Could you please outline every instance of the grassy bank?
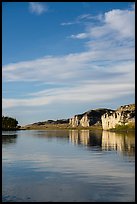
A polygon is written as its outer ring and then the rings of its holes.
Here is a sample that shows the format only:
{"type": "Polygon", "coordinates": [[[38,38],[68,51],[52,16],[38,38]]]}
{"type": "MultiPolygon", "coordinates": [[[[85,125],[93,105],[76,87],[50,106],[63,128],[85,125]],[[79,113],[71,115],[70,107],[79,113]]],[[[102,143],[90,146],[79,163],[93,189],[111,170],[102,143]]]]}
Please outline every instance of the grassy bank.
{"type": "Polygon", "coordinates": [[[109,131],[122,132],[135,131],[135,124],[133,123],[126,125],[116,125],[116,127],[112,129],[109,130],[109,131]]]}
{"type": "MultiPolygon", "coordinates": [[[[19,128],[19,130],[103,130],[102,127],[103,126],[98,126],[82,127],[83,126],[73,127],[69,126],[69,124],[60,124],[56,125],[54,124],[49,124],[47,125],[30,125],[24,126],[19,128]]],[[[135,131],[135,124],[134,126],[128,125],[117,125],[116,128],[114,128],[107,131],[118,132],[131,132],[135,131]]]]}
{"type": "Polygon", "coordinates": [[[19,128],[22,130],[67,130],[65,129],[72,130],[96,130],[94,129],[102,130],[102,127],[100,126],[96,126],[84,127],[80,126],[76,127],[72,127],[68,124],[47,124],[45,125],[29,125],[21,127],[19,128]]]}

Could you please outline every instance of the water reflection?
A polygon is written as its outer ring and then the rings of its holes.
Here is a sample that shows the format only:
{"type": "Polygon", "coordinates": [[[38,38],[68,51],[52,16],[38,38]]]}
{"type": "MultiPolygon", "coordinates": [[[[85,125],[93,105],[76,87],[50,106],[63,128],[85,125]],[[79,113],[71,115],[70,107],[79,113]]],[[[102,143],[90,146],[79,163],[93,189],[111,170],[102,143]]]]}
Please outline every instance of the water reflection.
{"type": "Polygon", "coordinates": [[[101,132],[92,132],[88,130],[79,130],[81,131],[75,130],[70,130],[69,133],[69,140],[74,144],[89,146],[101,146],[101,132]]]}
{"type": "Polygon", "coordinates": [[[65,139],[63,138],[67,138],[69,135],[68,136],[68,131],[62,130],[45,130],[47,131],[43,130],[38,130],[40,131],[35,131],[33,132],[33,136],[39,137],[42,138],[56,138],[54,137],[65,139]]]}
{"type": "MultiPolygon", "coordinates": [[[[30,134],[37,137],[45,139],[51,140],[56,138],[56,140],[67,142],[69,141],[74,144],[88,147],[88,151],[89,149],[90,151],[91,147],[96,147],[104,151],[108,151],[112,150],[117,151],[123,154],[123,155],[134,156],[135,154],[135,133],[129,132],[131,133],[120,133],[105,131],[101,131],[81,130],[75,130],[63,131],[56,130],[52,131],[30,131],[30,134]]],[[[2,144],[15,144],[17,140],[18,132],[2,132],[2,144]]],[[[27,133],[29,137],[29,132],[27,132],[27,133]]]]}
{"type": "Polygon", "coordinates": [[[120,133],[104,131],[102,133],[102,149],[105,150],[114,150],[119,151],[126,155],[133,156],[135,155],[135,135],[132,133],[120,133]]]}
{"type": "Polygon", "coordinates": [[[8,145],[6,144],[15,144],[17,140],[17,134],[9,134],[11,135],[7,134],[5,134],[3,135],[2,133],[2,144],[6,145],[4,144],[8,145]]]}
{"type": "Polygon", "coordinates": [[[135,135],[111,133],[108,132],[83,130],[79,131],[78,130],[52,131],[26,130],[28,131],[17,131],[15,135],[4,135],[3,142],[15,142],[13,146],[7,145],[3,145],[2,166],[2,192],[3,202],[126,202],[124,201],[131,202],[135,200],[135,179],[134,158],[132,161],[132,157],[126,157],[116,153],[116,151],[122,152],[125,151],[130,155],[135,154],[135,135]]]}
{"type": "Polygon", "coordinates": [[[124,154],[130,156],[130,155],[133,156],[135,155],[135,137],[134,133],[120,133],[104,131],[100,132],[101,131],[96,132],[88,130],[79,130],[81,131],[75,130],[70,130],[69,133],[69,139],[73,144],[82,145],[90,147],[96,146],[101,147],[102,150],[107,150],[105,151],[112,150],[119,151],[124,154]]]}

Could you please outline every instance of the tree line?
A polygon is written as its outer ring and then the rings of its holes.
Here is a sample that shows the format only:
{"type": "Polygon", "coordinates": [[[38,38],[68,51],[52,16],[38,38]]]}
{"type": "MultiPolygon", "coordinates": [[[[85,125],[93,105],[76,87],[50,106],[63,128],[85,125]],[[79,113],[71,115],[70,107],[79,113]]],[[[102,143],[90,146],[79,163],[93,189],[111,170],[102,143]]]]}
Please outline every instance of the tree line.
{"type": "Polygon", "coordinates": [[[2,117],[2,130],[14,130],[18,129],[18,121],[16,119],[9,117],[5,116],[7,117],[3,116],[2,117]]]}

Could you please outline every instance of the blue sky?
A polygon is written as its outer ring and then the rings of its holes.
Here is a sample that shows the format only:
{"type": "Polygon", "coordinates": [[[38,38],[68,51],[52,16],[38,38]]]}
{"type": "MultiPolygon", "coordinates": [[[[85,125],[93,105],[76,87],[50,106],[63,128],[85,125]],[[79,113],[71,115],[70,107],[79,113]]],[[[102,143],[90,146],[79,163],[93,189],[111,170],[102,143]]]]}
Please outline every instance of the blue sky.
{"type": "Polygon", "coordinates": [[[103,108],[110,108],[115,109],[124,104],[135,103],[135,6],[134,2],[29,2],[3,2],[2,5],[2,114],[16,118],[21,125],[51,119],[69,118],[76,114],[84,112],[90,109],[103,108]]]}

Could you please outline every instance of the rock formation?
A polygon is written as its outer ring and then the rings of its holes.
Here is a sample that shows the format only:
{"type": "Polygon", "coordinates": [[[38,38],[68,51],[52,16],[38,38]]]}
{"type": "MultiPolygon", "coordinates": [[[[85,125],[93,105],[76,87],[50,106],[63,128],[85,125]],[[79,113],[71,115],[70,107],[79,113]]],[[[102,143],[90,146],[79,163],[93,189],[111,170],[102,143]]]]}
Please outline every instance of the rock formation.
{"type": "Polygon", "coordinates": [[[84,114],[78,114],[80,115],[75,115],[75,116],[69,119],[69,125],[73,127],[78,127],[80,125],[80,121],[82,118],[84,114]]]}
{"type": "Polygon", "coordinates": [[[83,127],[98,126],[96,125],[102,126],[103,131],[104,130],[107,130],[112,129],[117,127],[117,125],[130,125],[134,126],[135,124],[135,104],[128,104],[130,105],[126,105],[122,106],[115,110],[109,109],[103,109],[103,108],[91,110],[86,112],[82,114],[76,115],[73,117],[69,119],[69,125],[72,127],[76,127],[80,126],[83,127]]]}
{"type": "Polygon", "coordinates": [[[77,126],[85,127],[89,127],[93,125],[101,125],[102,121],[101,120],[101,116],[105,113],[112,111],[114,110],[109,109],[105,109],[101,108],[99,109],[91,110],[86,112],[82,114],[76,115],[72,118],[69,121],[69,125],[73,127],[79,127],[77,126]]]}
{"type": "Polygon", "coordinates": [[[126,105],[122,106],[115,111],[110,111],[101,116],[102,124],[102,126],[103,130],[107,130],[115,128],[119,125],[121,126],[124,125],[130,125],[130,124],[134,125],[135,123],[135,104],[128,104],[130,105],[126,105]]]}

